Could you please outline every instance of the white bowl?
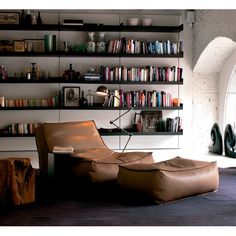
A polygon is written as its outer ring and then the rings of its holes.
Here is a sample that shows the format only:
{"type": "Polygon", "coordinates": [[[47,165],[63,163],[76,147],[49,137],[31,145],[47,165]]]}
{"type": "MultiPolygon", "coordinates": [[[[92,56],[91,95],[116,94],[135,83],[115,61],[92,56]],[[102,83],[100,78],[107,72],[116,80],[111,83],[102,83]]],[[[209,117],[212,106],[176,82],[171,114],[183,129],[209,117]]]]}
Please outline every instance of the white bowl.
{"type": "Polygon", "coordinates": [[[127,23],[129,26],[137,26],[139,23],[139,19],[137,18],[128,18],[127,23]]]}
{"type": "Polygon", "coordinates": [[[142,26],[151,26],[152,24],[152,19],[150,18],[143,18],[142,21],[142,26]]]}

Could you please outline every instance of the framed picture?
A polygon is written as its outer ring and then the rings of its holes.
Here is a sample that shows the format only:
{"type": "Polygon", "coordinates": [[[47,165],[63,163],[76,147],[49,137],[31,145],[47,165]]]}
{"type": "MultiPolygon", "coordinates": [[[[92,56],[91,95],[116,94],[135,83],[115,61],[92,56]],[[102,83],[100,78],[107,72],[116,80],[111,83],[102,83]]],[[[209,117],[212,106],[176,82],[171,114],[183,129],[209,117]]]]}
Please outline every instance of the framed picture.
{"type": "Polygon", "coordinates": [[[19,24],[20,18],[20,13],[16,12],[0,12],[0,24],[19,24]]]}
{"type": "Polygon", "coordinates": [[[80,91],[80,87],[63,87],[63,103],[65,107],[74,107],[79,106],[80,91]]]}
{"type": "Polygon", "coordinates": [[[14,52],[24,52],[25,50],[25,42],[24,41],[16,40],[14,42],[14,52]]]}
{"type": "Polygon", "coordinates": [[[143,132],[152,132],[156,131],[157,123],[158,121],[162,119],[162,111],[143,111],[141,112],[142,122],[143,132]]]}

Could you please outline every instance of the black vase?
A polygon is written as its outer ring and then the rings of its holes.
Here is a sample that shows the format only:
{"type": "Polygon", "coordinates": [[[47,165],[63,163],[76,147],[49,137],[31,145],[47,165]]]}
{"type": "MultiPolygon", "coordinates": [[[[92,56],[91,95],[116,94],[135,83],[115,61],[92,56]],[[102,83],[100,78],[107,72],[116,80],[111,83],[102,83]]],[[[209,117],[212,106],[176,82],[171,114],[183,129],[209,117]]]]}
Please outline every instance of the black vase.
{"type": "Polygon", "coordinates": [[[79,100],[79,106],[83,107],[87,106],[88,102],[86,98],[84,96],[84,91],[82,91],[82,95],[80,99],[79,100]]]}
{"type": "Polygon", "coordinates": [[[42,21],[41,17],[40,12],[38,12],[37,23],[37,25],[42,25],[42,21]]]}

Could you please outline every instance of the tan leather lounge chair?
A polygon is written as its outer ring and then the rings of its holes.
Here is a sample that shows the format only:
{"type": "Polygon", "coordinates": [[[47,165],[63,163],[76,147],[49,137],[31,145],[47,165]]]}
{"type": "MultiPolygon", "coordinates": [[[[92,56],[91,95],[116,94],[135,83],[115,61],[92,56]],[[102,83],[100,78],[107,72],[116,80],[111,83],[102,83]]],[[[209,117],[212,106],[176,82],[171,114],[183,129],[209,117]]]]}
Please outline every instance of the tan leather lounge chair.
{"type": "Polygon", "coordinates": [[[74,153],[66,155],[63,159],[65,166],[69,167],[69,172],[72,177],[87,177],[90,181],[95,182],[113,181],[117,179],[119,169],[119,165],[125,165],[133,163],[154,163],[152,153],[148,152],[130,152],[122,153],[113,151],[105,145],[97,129],[94,121],[75,121],[77,122],[54,123],[45,123],[36,128],[36,141],[38,150],[40,173],[45,176],[48,174],[48,153],[53,153],[53,146],[65,146],[69,145],[74,147],[74,153]]]}

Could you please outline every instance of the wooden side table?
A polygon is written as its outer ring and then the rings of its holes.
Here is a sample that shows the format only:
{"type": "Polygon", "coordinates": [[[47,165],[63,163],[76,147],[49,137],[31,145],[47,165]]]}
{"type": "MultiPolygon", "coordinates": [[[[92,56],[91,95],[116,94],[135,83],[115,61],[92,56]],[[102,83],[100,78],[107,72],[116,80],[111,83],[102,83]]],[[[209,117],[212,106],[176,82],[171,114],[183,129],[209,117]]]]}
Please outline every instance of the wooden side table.
{"type": "Polygon", "coordinates": [[[19,205],[34,202],[35,200],[35,171],[31,165],[30,158],[22,158],[14,157],[10,158],[4,158],[0,159],[0,206],[11,205],[19,205]]]}

